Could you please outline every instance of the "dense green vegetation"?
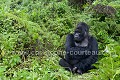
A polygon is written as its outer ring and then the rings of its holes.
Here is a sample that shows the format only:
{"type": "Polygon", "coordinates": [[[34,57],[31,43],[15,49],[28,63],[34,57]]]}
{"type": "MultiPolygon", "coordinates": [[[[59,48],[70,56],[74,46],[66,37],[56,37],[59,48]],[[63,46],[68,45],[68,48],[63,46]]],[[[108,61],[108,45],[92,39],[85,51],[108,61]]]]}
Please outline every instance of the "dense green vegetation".
{"type": "MultiPolygon", "coordinates": [[[[120,23],[120,1],[118,0],[96,0],[91,4],[85,3],[82,5],[82,9],[80,9],[79,5],[76,6],[68,5],[68,0],[0,0],[0,54],[0,80],[71,80],[107,80],[119,80],[120,78],[120,23]],[[90,31],[91,35],[93,35],[97,38],[99,45],[99,61],[94,65],[99,69],[93,70],[92,70],[88,73],[82,74],[84,75],[71,74],[70,72],[66,71],[61,67],[59,66],[58,62],[60,58],[58,56],[54,51],[60,51],[60,50],[64,51],[64,45],[66,36],[68,33],[72,33],[74,29],[78,22],[81,22],[79,21],[83,21],[87,23],[90,27],[90,31]],[[112,6],[116,11],[114,14],[111,11],[112,14],[107,13],[107,11],[104,13],[100,13],[100,11],[97,11],[93,10],[93,7],[98,4],[100,4],[112,6]],[[36,51],[40,51],[37,54],[36,51]],[[49,52],[52,51],[51,53],[49,52]]],[[[108,11],[110,11],[109,9],[108,7],[108,11]]]]}

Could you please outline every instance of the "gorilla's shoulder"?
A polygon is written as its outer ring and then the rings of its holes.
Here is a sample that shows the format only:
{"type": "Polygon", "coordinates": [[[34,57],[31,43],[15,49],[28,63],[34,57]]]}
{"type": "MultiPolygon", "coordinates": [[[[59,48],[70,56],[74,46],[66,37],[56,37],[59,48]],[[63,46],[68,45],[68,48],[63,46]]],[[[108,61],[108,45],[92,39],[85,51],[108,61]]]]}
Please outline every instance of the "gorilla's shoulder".
{"type": "Polygon", "coordinates": [[[74,38],[74,35],[72,34],[67,34],[67,38],[74,38]]]}
{"type": "Polygon", "coordinates": [[[96,38],[92,36],[89,37],[90,42],[97,42],[96,38]]]}
{"type": "Polygon", "coordinates": [[[71,33],[69,34],[66,35],[68,36],[73,36],[73,34],[71,33]]]}

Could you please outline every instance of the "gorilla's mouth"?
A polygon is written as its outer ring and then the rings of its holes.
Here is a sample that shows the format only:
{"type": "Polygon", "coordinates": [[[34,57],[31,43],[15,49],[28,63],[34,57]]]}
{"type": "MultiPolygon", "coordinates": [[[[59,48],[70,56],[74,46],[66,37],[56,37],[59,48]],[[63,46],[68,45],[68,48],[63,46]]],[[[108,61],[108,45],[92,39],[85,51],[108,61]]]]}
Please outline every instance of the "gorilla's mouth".
{"type": "Polygon", "coordinates": [[[78,43],[79,43],[84,40],[84,37],[82,36],[80,37],[74,37],[75,42],[78,43]]]}
{"type": "Polygon", "coordinates": [[[81,31],[79,34],[79,32],[75,32],[74,35],[74,39],[76,43],[78,43],[82,42],[85,38],[85,31],[81,31]]]}

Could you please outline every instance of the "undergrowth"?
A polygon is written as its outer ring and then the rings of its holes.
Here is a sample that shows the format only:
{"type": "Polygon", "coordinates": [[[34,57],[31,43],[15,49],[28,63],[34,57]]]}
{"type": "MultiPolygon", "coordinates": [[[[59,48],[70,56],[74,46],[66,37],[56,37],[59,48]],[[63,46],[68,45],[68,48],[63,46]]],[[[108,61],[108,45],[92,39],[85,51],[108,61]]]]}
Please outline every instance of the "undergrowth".
{"type": "Polygon", "coordinates": [[[119,7],[120,1],[118,0],[114,0],[116,1],[110,0],[96,0],[91,4],[85,3],[83,4],[83,8],[82,10],[73,6],[68,5],[69,2],[66,0],[2,0],[0,3],[0,54],[0,80],[71,80],[69,79],[75,80],[79,80],[77,79],[84,80],[119,80],[120,76],[120,53],[119,55],[120,47],[120,5],[119,7]],[[55,52],[62,51],[64,51],[64,46],[66,35],[73,32],[75,27],[76,26],[78,22],[86,22],[90,27],[90,34],[96,37],[99,44],[99,61],[94,65],[99,69],[92,70],[88,73],[86,73],[82,75],[73,74],[65,70],[59,66],[58,62],[60,58],[58,56],[55,52]],[[117,12],[113,15],[106,15],[97,13],[91,9],[96,5],[100,4],[112,6],[116,11],[117,12]]]}

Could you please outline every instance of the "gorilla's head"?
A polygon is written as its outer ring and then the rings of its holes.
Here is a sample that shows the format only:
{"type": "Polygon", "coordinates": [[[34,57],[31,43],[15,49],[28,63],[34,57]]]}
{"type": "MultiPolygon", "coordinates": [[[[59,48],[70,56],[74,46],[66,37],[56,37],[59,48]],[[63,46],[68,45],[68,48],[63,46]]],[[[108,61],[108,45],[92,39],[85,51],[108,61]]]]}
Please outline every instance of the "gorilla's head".
{"type": "Polygon", "coordinates": [[[84,40],[88,35],[89,31],[89,28],[87,24],[83,22],[80,22],[77,26],[74,32],[74,38],[75,42],[79,43],[80,42],[84,40]]]}

